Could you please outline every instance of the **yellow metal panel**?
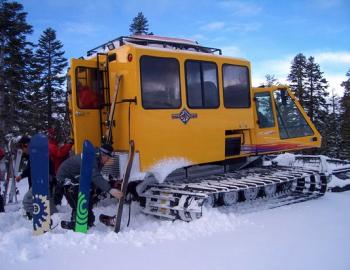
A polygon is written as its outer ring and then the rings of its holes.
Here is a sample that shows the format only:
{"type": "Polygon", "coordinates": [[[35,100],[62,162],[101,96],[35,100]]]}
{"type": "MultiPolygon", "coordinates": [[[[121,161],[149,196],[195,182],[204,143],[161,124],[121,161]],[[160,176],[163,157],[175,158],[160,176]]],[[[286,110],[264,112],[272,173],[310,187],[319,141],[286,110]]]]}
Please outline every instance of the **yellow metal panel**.
{"type": "Polygon", "coordinates": [[[90,60],[90,61],[78,59],[72,59],[70,65],[71,89],[72,89],[71,100],[71,113],[73,122],[74,146],[75,153],[78,153],[82,152],[82,146],[85,139],[89,140],[96,146],[100,145],[100,139],[99,114],[99,110],[83,109],[78,108],[77,102],[76,79],[75,73],[76,67],[87,67],[96,68],[96,61],[90,60]]]}
{"type": "MultiPolygon", "coordinates": [[[[238,157],[258,154],[284,151],[288,149],[295,150],[306,148],[316,147],[320,146],[320,135],[297,101],[297,106],[314,132],[314,136],[281,140],[279,136],[278,124],[274,102],[272,102],[276,125],[272,128],[262,129],[258,128],[256,108],[253,98],[253,93],[261,91],[273,92],[278,87],[266,88],[255,88],[251,93],[251,107],[230,109],[224,107],[223,98],[222,65],[229,64],[246,66],[250,73],[250,64],[247,60],[195,52],[146,47],[137,45],[125,45],[108,53],[116,53],[116,60],[109,63],[110,96],[114,95],[116,75],[123,75],[118,95],[115,113],[115,126],[112,131],[114,148],[118,151],[127,151],[130,139],[134,139],[136,149],[139,153],[141,170],[146,171],[164,159],[177,158],[185,159],[193,164],[198,164],[222,161],[230,157],[225,157],[225,138],[240,137],[242,141],[242,150],[240,154],[232,157],[238,157]],[[146,109],[142,108],[140,69],[140,58],[144,55],[171,58],[177,58],[180,68],[180,88],[182,100],[181,109],[146,109]],[[217,63],[220,106],[216,109],[192,109],[187,107],[185,73],[185,61],[190,59],[213,62],[217,63]],[[176,117],[183,109],[196,116],[185,124],[176,117]],[[137,103],[124,101],[134,99],[137,103]],[[261,148],[265,151],[256,151],[261,148]]],[[[96,67],[96,56],[88,60],[72,60],[70,73],[72,84],[71,108],[73,117],[76,151],[80,152],[83,139],[89,138],[94,144],[98,145],[101,138],[99,130],[99,117],[98,110],[79,110],[76,105],[75,72],[76,66],[96,67]],[[84,115],[79,115],[80,111],[84,115]]]]}

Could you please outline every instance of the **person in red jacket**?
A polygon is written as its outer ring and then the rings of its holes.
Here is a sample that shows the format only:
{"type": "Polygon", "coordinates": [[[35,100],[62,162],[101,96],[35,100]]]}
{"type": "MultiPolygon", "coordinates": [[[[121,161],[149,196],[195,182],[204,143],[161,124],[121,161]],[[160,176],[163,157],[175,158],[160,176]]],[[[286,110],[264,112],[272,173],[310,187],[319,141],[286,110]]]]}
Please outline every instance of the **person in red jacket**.
{"type": "Polygon", "coordinates": [[[78,104],[79,108],[84,109],[97,109],[99,106],[98,98],[97,94],[93,91],[86,85],[85,86],[79,87],[78,90],[78,104]]]}
{"type": "Polygon", "coordinates": [[[72,142],[66,143],[61,146],[58,145],[57,138],[57,134],[55,130],[56,129],[50,128],[48,129],[49,149],[49,156],[52,161],[54,165],[54,170],[55,174],[56,174],[59,167],[63,161],[69,157],[69,153],[73,145],[73,143],[72,142]]]}
{"type": "MultiPolygon", "coordinates": [[[[63,161],[67,159],[69,157],[69,153],[73,145],[73,142],[66,143],[61,146],[58,145],[57,138],[57,134],[55,129],[53,128],[49,128],[48,131],[49,146],[48,144],[49,152],[49,157],[52,162],[54,167],[54,178],[56,178],[55,175],[56,176],[58,169],[63,161]]],[[[61,204],[61,201],[63,197],[63,187],[62,187],[57,183],[56,179],[53,179],[52,192],[55,204],[61,204]]]]}

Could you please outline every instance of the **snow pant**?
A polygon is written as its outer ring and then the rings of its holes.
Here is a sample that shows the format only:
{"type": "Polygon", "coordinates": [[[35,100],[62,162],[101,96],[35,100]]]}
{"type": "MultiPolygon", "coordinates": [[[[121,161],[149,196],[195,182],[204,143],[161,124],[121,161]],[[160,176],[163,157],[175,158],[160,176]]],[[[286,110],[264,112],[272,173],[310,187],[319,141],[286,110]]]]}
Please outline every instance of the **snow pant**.
{"type": "Polygon", "coordinates": [[[50,194],[52,194],[52,197],[55,205],[61,205],[62,199],[64,195],[63,185],[59,182],[57,181],[56,177],[52,177],[52,180],[50,184],[50,194]]]}
{"type": "MultiPolygon", "coordinates": [[[[64,188],[64,196],[65,196],[68,203],[72,209],[71,216],[71,221],[75,223],[76,218],[77,206],[79,190],[79,185],[76,185],[72,184],[70,185],[65,185],[64,188]]],[[[90,198],[88,208],[88,226],[90,227],[94,225],[95,218],[94,214],[92,210],[93,206],[93,201],[92,196],[94,194],[90,194],[90,198]]]]}
{"type": "MultiPolygon", "coordinates": [[[[29,217],[33,215],[33,197],[32,188],[30,188],[26,193],[23,198],[22,205],[23,203],[23,207],[29,217]]],[[[50,195],[49,199],[50,203],[50,213],[52,214],[58,212],[52,199],[50,195]]]]}
{"type": "MultiPolygon", "coordinates": [[[[4,202],[3,197],[0,193],[0,213],[3,212],[5,212],[4,206],[4,202]]],[[[0,192],[1,194],[1,189],[0,192]]]]}

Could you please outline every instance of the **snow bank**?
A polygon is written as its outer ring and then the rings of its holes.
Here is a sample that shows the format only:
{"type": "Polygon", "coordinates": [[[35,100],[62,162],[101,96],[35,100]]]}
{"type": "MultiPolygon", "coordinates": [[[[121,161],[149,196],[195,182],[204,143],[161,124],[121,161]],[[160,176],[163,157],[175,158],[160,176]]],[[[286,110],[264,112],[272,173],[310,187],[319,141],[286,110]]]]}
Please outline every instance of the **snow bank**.
{"type": "Polygon", "coordinates": [[[292,166],[295,162],[295,156],[294,154],[286,153],[285,154],[281,154],[276,157],[273,161],[277,162],[278,165],[283,166],[292,166]]]}
{"type": "Polygon", "coordinates": [[[167,158],[169,159],[164,159],[160,161],[151,167],[150,172],[154,175],[158,182],[162,183],[166,178],[169,174],[177,169],[189,166],[193,163],[192,162],[184,158],[167,158]]]}

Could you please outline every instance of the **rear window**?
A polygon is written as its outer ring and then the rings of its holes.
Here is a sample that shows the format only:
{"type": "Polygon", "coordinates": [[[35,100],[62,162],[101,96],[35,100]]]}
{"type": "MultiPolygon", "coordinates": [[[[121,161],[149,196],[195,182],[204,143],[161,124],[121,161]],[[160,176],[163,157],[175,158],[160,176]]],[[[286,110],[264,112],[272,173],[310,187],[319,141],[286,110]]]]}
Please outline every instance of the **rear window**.
{"type": "Polygon", "coordinates": [[[164,58],[148,56],[142,56],[140,61],[141,75],[142,106],[146,109],[167,109],[180,108],[181,106],[180,86],[179,69],[179,64],[177,60],[173,58],[164,58]]]}
{"type": "Polygon", "coordinates": [[[248,68],[244,66],[240,66],[224,64],[223,67],[224,104],[225,108],[245,108],[250,107],[250,92],[249,75],[248,68]]]}
{"type": "Polygon", "coordinates": [[[103,89],[102,82],[102,72],[97,70],[96,68],[78,67],[76,69],[76,80],[77,86],[76,84],[77,94],[77,104],[80,109],[98,109],[103,106],[104,102],[104,96],[102,90],[103,89]]]}

